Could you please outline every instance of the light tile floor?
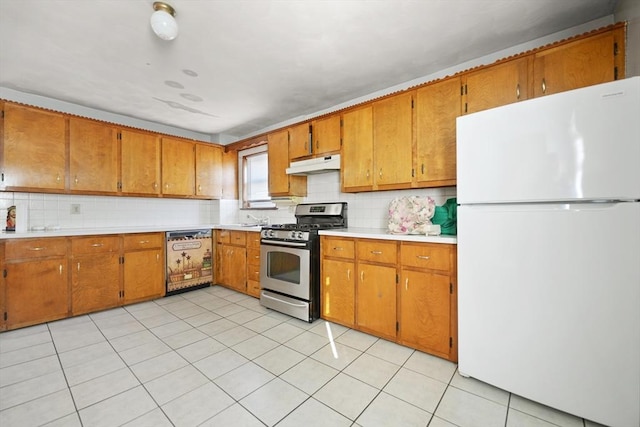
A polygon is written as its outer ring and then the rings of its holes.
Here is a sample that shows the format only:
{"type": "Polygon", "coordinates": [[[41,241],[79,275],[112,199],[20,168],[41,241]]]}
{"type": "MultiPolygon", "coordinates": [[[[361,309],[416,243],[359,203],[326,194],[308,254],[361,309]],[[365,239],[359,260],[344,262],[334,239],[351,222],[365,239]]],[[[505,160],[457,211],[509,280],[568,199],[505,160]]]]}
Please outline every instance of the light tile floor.
{"type": "Polygon", "coordinates": [[[597,426],[587,421],[540,405],[478,381],[460,376],[454,363],[319,319],[310,324],[261,307],[257,299],[217,286],[148,302],[7,332],[0,333],[0,426],[7,426],[264,426],[429,426],[433,427],[550,426],[597,426]]]}

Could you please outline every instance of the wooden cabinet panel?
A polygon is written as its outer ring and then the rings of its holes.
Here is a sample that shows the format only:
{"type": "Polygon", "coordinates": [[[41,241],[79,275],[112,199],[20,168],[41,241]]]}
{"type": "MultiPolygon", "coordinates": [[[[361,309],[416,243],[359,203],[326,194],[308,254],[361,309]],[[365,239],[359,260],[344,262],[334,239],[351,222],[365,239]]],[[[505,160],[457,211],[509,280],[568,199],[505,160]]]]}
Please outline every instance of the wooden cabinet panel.
{"type": "Polygon", "coordinates": [[[42,323],[67,317],[69,313],[69,294],[67,260],[66,256],[56,258],[36,259],[20,262],[7,262],[5,266],[6,272],[5,285],[6,327],[10,329],[42,323]]]}
{"type": "Polygon", "coordinates": [[[416,125],[416,165],[415,180],[419,188],[434,185],[455,185],[456,179],[456,118],[461,114],[461,98],[460,94],[461,80],[459,76],[425,86],[416,91],[415,111],[416,125]]]}
{"type": "Polygon", "coordinates": [[[238,199],[238,158],[237,151],[231,150],[222,153],[222,199],[238,199]]]}
{"type": "Polygon", "coordinates": [[[374,152],[374,167],[375,181],[379,189],[384,189],[385,185],[393,188],[409,188],[412,182],[413,152],[412,129],[412,106],[413,92],[406,92],[373,103],[373,130],[374,152]]]}
{"type": "Polygon", "coordinates": [[[120,259],[119,252],[105,251],[101,253],[78,255],[73,255],[71,266],[71,308],[72,316],[101,310],[118,306],[120,302],[120,259]]]}
{"type": "Polygon", "coordinates": [[[450,249],[447,245],[433,244],[414,244],[402,242],[400,260],[403,266],[435,270],[450,271],[450,249]]]}
{"type": "Polygon", "coordinates": [[[121,191],[124,193],[146,195],[160,195],[160,166],[161,158],[160,139],[158,135],[139,131],[120,130],[121,140],[121,172],[122,176],[121,191]]]}
{"type": "Polygon", "coordinates": [[[165,241],[165,233],[135,233],[133,234],[125,234],[123,240],[123,247],[125,252],[136,250],[140,250],[156,248],[163,248],[165,241]]]}
{"type": "Polygon", "coordinates": [[[355,244],[354,240],[348,239],[344,239],[329,237],[324,237],[322,240],[322,257],[336,257],[349,259],[353,259],[355,255],[355,244]]]}
{"type": "Polygon", "coordinates": [[[302,123],[292,127],[288,131],[289,159],[294,159],[311,155],[312,151],[310,127],[310,123],[302,123]]]}
{"type": "Polygon", "coordinates": [[[205,144],[195,144],[195,190],[197,196],[218,199],[222,197],[222,162],[223,148],[218,146],[205,144]]]}
{"type": "Polygon", "coordinates": [[[67,242],[65,238],[47,238],[45,239],[17,239],[7,240],[5,244],[5,256],[7,261],[23,259],[29,259],[51,257],[65,257],[67,253],[67,242]]]}
{"type": "Polygon", "coordinates": [[[164,268],[165,261],[164,258],[164,251],[161,249],[146,250],[126,252],[124,256],[124,281],[123,279],[124,300],[125,304],[163,296],[165,293],[164,268]]]}
{"type": "Polygon", "coordinates": [[[231,230],[229,234],[229,243],[233,245],[244,246],[246,246],[246,232],[240,231],[231,230]]]}
{"type": "Polygon", "coordinates": [[[194,144],[188,141],[164,137],[162,140],[162,195],[187,196],[195,195],[195,149],[194,144]]]}
{"type": "Polygon", "coordinates": [[[385,241],[369,239],[359,239],[356,244],[358,260],[370,262],[390,264],[397,264],[397,241],[385,241]]]}
{"type": "Polygon", "coordinates": [[[335,114],[328,117],[312,121],[312,151],[314,155],[320,155],[339,151],[341,147],[340,128],[340,114],[335,114]]]}
{"type": "Polygon", "coordinates": [[[341,261],[324,258],[322,268],[321,295],[321,312],[324,319],[336,322],[352,328],[355,324],[355,276],[356,274],[354,262],[341,261]]]}
{"type": "Polygon", "coordinates": [[[534,93],[536,97],[611,81],[624,78],[624,27],[616,30],[586,38],[535,53],[534,72],[534,93]]]}
{"type": "Polygon", "coordinates": [[[400,289],[399,338],[401,343],[435,354],[441,357],[449,358],[450,352],[450,325],[451,321],[450,300],[450,281],[449,276],[422,271],[413,271],[403,270],[401,274],[400,289]]]}
{"type": "Polygon", "coordinates": [[[261,290],[260,283],[259,281],[252,280],[248,280],[247,283],[247,294],[256,298],[260,298],[260,294],[261,290]]]}
{"type": "Polygon", "coordinates": [[[248,248],[247,251],[247,263],[251,265],[258,266],[259,268],[260,262],[260,249],[252,248],[248,248]]]}
{"type": "Polygon", "coordinates": [[[467,114],[527,99],[529,95],[528,90],[528,78],[531,56],[527,56],[484,68],[468,74],[464,77],[465,107],[463,111],[467,114]]]}
{"type": "Polygon", "coordinates": [[[118,193],[119,167],[119,149],[116,128],[108,124],[74,117],[69,117],[69,154],[70,162],[69,166],[70,186],[71,191],[84,192],[118,193]]]}
{"type": "Polygon", "coordinates": [[[7,102],[4,106],[4,134],[2,140],[3,169],[4,179],[3,184],[7,190],[27,188],[61,192],[65,190],[66,156],[66,132],[67,124],[65,116],[61,114],[22,106],[7,102]]]}
{"type": "Polygon", "coordinates": [[[222,254],[221,259],[223,272],[222,276],[223,280],[222,284],[244,293],[246,292],[247,279],[246,248],[244,247],[229,245],[222,245],[222,254]]]}
{"type": "Polygon", "coordinates": [[[89,237],[78,237],[72,238],[71,244],[72,252],[72,256],[75,256],[83,254],[89,254],[113,252],[119,253],[120,243],[120,238],[117,236],[93,236],[89,237]]]}
{"type": "Polygon", "coordinates": [[[261,240],[261,236],[260,232],[247,232],[247,248],[260,249],[261,240]]]}
{"type": "Polygon", "coordinates": [[[342,182],[342,188],[344,192],[357,191],[371,191],[373,187],[373,109],[370,104],[364,107],[348,111],[343,114],[343,129],[342,166],[341,174],[342,182]]]}
{"type": "Polygon", "coordinates": [[[268,164],[269,172],[268,176],[269,184],[268,182],[269,193],[271,197],[284,196],[306,196],[306,188],[307,180],[306,176],[286,175],[286,169],[289,165],[289,155],[288,130],[283,130],[268,135],[268,164]]]}
{"type": "Polygon", "coordinates": [[[356,319],[358,327],[363,330],[388,339],[395,340],[397,316],[396,303],[396,267],[373,265],[358,263],[357,292],[357,310],[356,319]]]}

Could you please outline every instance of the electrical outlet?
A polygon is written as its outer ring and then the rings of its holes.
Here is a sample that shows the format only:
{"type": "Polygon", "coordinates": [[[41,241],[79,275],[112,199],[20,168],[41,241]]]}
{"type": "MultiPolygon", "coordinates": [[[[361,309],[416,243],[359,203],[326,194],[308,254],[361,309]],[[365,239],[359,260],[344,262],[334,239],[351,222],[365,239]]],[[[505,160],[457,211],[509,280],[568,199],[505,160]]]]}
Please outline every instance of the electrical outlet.
{"type": "Polygon", "coordinates": [[[71,214],[79,214],[81,213],[81,209],[80,204],[71,204],[71,214]]]}

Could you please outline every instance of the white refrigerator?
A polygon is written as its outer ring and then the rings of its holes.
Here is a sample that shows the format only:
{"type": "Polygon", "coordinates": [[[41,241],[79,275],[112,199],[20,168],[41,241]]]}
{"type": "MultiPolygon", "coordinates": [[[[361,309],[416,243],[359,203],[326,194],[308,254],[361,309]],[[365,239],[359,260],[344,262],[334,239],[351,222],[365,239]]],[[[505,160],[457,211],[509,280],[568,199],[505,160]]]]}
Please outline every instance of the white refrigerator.
{"type": "Polygon", "coordinates": [[[459,372],[554,408],[609,426],[632,427],[640,426],[640,77],[636,77],[525,101],[457,118],[458,279],[459,303],[459,372]]]}

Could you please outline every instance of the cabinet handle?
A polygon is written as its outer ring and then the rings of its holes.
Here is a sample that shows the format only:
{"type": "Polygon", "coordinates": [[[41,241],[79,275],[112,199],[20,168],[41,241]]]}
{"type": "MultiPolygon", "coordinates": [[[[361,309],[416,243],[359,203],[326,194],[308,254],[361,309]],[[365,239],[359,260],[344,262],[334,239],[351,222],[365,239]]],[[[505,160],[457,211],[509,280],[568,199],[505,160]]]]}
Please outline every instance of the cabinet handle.
{"type": "Polygon", "coordinates": [[[382,169],[382,167],[379,172],[379,177],[382,178],[383,174],[382,169]]]}
{"type": "Polygon", "coordinates": [[[34,248],[29,248],[30,251],[41,251],[46,249],[46,247],[32,247],[34,248]]]}
{"type": "Polygon", "coordinates": [[[428,256],[417,255],[417,258],[420,259],[428,260],[431,258],[428,256]]]}
{"type": "Polygon", "coordinates": [[[319,140],[317,140],[316,143],[316,148],[318,151],[319,147],[319,140]]]}
{"type": "Polygon", "coordinates": [[[345,250],[341,247],[334,247],[333,250],[336,251],[340,251],[345,250]]]}
{"type": "Polygon", "coordinates": [[[516,89],[516,95],[517,99],[520,99],[520,85],[518,82],[516,89]]]}
{"type": "Polygon", "coordinates": [[[158,185],[157,182],[154,182],[153,184],[153,188],[156,189],[158,189],[158,185]]]}
{"type": "Polygon", "coordinates": [[[409,290],[408,289],[408,276],[405,280],[405,291],[409,290]]]}
{"type": "Polygon", "coordinates": [[[541,89],[542,87],[542,93],[545,94],[546,92],[546,82],[544,77],[542,80],[541,89]]]}
{"type": "Polygon", "coordinates": [[[143,240],[139,241],[139,244],[146,244],[150,242],[149,240],[143,240]]]}
{"type": "Polygon", "coordinates": [[[58,173],[56,177],[56,182],[60,182],[60,176],[58,173]]]}
{"type": "Polygon", "coordinates": [[[74,180],[74,183],[77,184],[78,184],[79,180],[78,181],[77,175],[74,180]]]}
{"type": "Polygon", "coordinates": [[[202,190],[202,186],[200,185],[198,185],[198,192],[201,192],[202,190]]]}
{"type": "Polygon", "coordinates": [[[61,263],[59,266],[59,274],[62,275],[63,269],[63,267],[61,263]]]}
{"type": "Polygon", "coordinates": [[[94,247],[101,247],[104,245],[101,243],[95,243],[90,246],[94,247]]]}
{"type": "Polygon", "coordinates": [[[367,170],[366,177],[369,178],[370,176],[370,172],[371,171],[367,170]]]}
{"type": "Polygon", "coordinates": [[[363,283],[364,280],[364,271],[361,271],[360,278],[363,283]]]}
{"type": "Polygon", "coordinates": [[[377,255],[381,255],[382,253],[382,251],[371,251],[372,254],[377,255]]]}
{"type": "Polygon", "coordinates": [[[78,262],[77,265],[77,271],[80,271],[80,262],[78,262]]]}
{"type": "Polygon", "coordinates": [[[158,252],[156,255],[156,259],[158,262],[160,258],[160,254],[158,252]]]}
{"type": "Polygon", "coordinates": [[[347,272],[347,277],[349,281],[350,279],[350,269],[348,269],[347,272]]]}
{"type": "Polygon", "coordinates": [[[425,167],[424,162],[421,166],[421,172],[424,176],[425,171],[425,167]]]}
{"type": "Polygon", "coordinates": [[[166,189],[169,189],[169,183],[166,183],[165,186],[166,189]]]}

